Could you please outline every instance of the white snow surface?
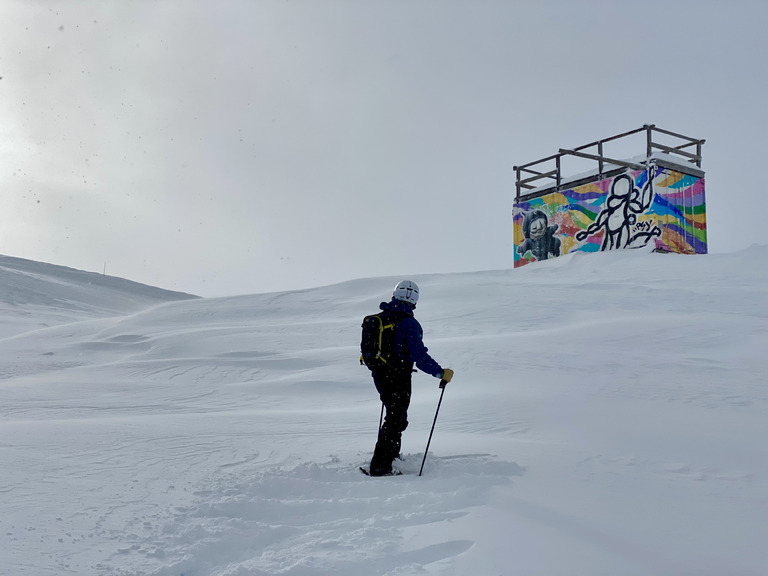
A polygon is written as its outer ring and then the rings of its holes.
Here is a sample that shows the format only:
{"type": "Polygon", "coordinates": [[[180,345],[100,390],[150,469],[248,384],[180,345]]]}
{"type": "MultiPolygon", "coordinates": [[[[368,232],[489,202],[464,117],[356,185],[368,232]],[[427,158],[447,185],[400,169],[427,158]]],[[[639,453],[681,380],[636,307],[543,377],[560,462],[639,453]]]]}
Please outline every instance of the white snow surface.
{"type": "Polygon", "coordinates": [[[444,393],[423,476],[417,476],[440,395],[436,378],[414,374],[414,393],[397,477],[368,478],[357,470],[371,458],[381,407],[367,370],[358,364],[361,318],[387,299],[398,278],[364,279],[310,290],[212,299],[190,299],[125,281],[14,259],[0,259],[0,573],[6,575],[233,576],[275,574],[298,576],[341,575],[764,575],[768,567],[768,392],[766,381],[768,342],[768,245],[737,253],[701,256],[664,255],[638,251],[571,255],[514,270],[417,276],[422,298],[415,314],[425,328],[425,342],[438,362],[457,371],[444,393]]]}

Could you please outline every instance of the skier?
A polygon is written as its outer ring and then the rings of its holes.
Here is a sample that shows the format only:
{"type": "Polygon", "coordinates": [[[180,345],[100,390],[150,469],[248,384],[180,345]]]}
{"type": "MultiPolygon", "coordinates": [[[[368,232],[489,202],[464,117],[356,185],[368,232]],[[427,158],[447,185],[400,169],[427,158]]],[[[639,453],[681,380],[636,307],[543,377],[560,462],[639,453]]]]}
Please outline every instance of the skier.
{"type": "Polygon", "coordinates": [[[394,332],[394,348],[396,360],[371,370],[374,383],[386,411],[384,422],[379,431],[378,438],[370,465],[370,476],[393,475],[392,463],[400,454],[402,432],[407,428],[407,413],[411,396],[411,380],[414,363],[422,371],[447,382],[452,379],[453,370],[441,367],[428,353],[422,341],[423,333],[421,325],[414,317],[414,312],[419,296],[419,289],[415,282],[404,280],[396,284],[391,302],[382,302],[379,307],[397,323],[394,332]]]}

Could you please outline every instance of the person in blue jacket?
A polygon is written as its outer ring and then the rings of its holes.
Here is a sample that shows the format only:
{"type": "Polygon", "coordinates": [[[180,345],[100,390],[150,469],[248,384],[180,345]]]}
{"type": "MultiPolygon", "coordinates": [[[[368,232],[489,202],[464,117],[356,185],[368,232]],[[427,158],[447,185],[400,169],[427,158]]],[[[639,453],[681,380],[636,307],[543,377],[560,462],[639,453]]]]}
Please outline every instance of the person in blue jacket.
{"type": "Polygon", "coordinates": [[[411,380],[414,363],[419,370],[449,383],[454,373],[450,368],[443,369],[429,354],[423,342],[423,329],[413,315],[419,296],[419,289],[415,282],[405,279],[395,286],[391,302],[382,302],[379,307],[397,323],[394,335],[394,345],[397,361],[371,370],[374,383],[386,411],[384,422],[379,431],[378,438],[370,465],[370,476],[393,475],[392,463],[400,454],[402,433],[408,425],[407,413],[410,402],[412,385],[411,380]]]}

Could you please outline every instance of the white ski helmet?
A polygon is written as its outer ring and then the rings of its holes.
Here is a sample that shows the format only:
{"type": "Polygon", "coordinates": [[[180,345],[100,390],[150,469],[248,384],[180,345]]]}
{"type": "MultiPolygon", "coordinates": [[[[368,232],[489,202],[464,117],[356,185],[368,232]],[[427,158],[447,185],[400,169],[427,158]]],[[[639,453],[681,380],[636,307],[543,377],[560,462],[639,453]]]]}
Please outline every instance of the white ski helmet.
{"type": "Polygon", "coordinates": [[[416,307],[419,295],[419,288],[415,282],[408,280],[403,280],[397,284],[393,292],[393,298],[410,304],[416,307]]]}

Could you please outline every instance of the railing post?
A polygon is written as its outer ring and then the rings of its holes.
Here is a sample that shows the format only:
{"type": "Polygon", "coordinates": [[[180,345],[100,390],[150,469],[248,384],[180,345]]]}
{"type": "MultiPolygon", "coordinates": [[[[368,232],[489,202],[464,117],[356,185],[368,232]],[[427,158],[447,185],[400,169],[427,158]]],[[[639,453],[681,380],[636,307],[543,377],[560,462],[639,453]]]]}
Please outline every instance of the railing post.
{"type": "Polygon", "coordinates": [[[652,131],[654,126],[652,125],[647,125],[647,156],[646,154],[647,159],[651,157],[652,153],[652,131]]]}
{"type": "Polygon", "coordinates": [[[558,193],[560,191],[561,179],[561,156],[559,155],[557,156],[556,157],[556,189],[558,193]]]}
{"type": "Polygon", "coordinates": [[[603,153],[603,143],[602,141],[598,141],[597,145],[598,149],[598,155],[600,158],[598,162],[599,164],[599,175],[602,179],[603,172],[604,170],[603,153]]]}

